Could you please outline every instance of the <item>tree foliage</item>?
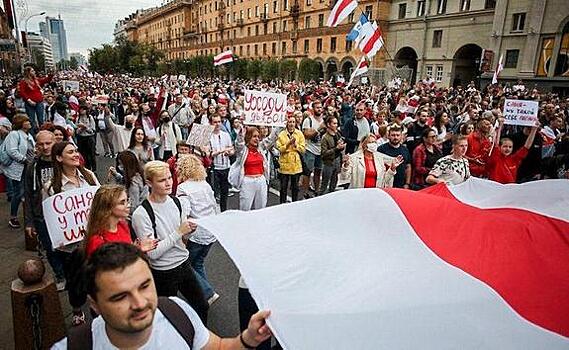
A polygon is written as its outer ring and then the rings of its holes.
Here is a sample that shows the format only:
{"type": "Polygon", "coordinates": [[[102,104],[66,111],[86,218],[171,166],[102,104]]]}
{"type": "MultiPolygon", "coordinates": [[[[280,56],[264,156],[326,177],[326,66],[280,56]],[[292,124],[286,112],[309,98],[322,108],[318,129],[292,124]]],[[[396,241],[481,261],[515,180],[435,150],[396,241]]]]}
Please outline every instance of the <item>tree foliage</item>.
{"type": "Polygon", "coordinates": [[[320,76],[320,67],[319,63],[311,59],[305,58],[300,61],[298,72],[298,76],[301,81],[307,82],[313,80],[317,80],[320,76]]]}
{"type": "Polygon", "coordinates": [[[116,73],[131,73],[137,75],[156,75],[160,61],[164,59],[164,54],[151,45],[133,42],[123,39],[113,44],[104,44],[98,48],[90,49],[89,64],[90,69],[101,74],[116,73]]]}

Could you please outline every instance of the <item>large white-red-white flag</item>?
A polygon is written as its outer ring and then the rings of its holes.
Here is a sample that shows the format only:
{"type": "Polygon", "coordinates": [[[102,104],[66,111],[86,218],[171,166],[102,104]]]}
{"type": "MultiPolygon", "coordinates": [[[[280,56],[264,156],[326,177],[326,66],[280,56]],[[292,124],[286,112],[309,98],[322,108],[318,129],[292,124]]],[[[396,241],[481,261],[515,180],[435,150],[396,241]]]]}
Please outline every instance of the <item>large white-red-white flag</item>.
{"type": "Polygon", "coordinates": [[[356,0],[337,0],[337,1],[330,13],[327,22],[327,26],[331,27],[335,27],[345,19],[356,9],[358,4],[356,0]]]}
{"type": "Polygon", "coordinates": [[[377,54],[378,51],[380,50],[384,43],[383,38],[381,31],[376,22],[372,22],[370,30],[370,33],[365,36],[359,43],[358,46],[366,56],[370,59],[377,54]]]}
{"type": "Polygon", "coordinates": [[[472,178],[457,186],[438,185],[419,192],[397,189],[357,189],[340,191],[313,199],[249,212],[232,211],[197,221],[216,236],[237,265],[258,306],[271,311],[268,323],[283,348],[296,350],[315,349],[569,349],[569,186],[566,180],[549,180],[517,185],[502,185],[489,181],[472,178]]]}
{"type": "Polygon", "coordinates": [[[219,54],[214,57],[214,66],[218,66],[224,64],[229,63],[233,61],[233,54],[231,50],[227,50],[219,54]]]}
{"type": "Polygon", "coordinates": [[[503,69],[503,54],[502,54],[499,59],[499,61],[494,72],[492,80],[492,84],[497,84],[498,82],[498,77],[500,73],[503,69]]]}

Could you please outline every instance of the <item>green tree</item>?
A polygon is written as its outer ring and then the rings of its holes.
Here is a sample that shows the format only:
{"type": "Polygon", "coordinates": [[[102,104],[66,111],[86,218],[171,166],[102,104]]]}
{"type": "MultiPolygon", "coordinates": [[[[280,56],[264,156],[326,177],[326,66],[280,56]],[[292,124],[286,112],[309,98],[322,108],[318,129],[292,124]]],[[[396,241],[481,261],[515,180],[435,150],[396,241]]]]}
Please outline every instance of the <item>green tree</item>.
{"type": "Polygon", "coordinates": [[[299,64],[298,73],[299,79],[305,82],[318,79],[320,74],[319,73],[319,64],[315,61],[311,59],[307,58],[303,58],[299,64]]]}
{"type": "Polygon", "coordinates": [[[288,81],[294,80],[296,76],[297,72],[297,62],[294,60],[285,60],[287,59],[280,61],[280,76],[283,80],[288,81]]]}
{"type": "Polygon", "coordinates": [[[249,79],[254,80],[258,79],[261,73],[263,64],[261,60],[252,60],[248,62],[247,71],[247,75],[249,79]]]}
{"type": "Polygon", "coordinates": [[[77,69],[79,65],[77,60],[76,57],[71,57],[69,61],[69,64],[68,68],[74,70],[76,70],[77,69]]]}
{"type": "Polygon", "coordinates": [[[231,63],[231,67],[232,73],[234,78],[241,79],[246,79],[248,75],[248,61],[244,59],[237,59],[231,63]]]}
{"type": "Polygon", "coordinates": [[[38,72],[42,71],[45,71],[46,67],[45,66],[45,58],[43,54],[38,50],[33,50],[32,53],[32,60],[35,64],[35,68],[38,72]]]}
{"type": "Polygon", "coordinates": [[[262,67],[261,76],[264,81],[270,81],[279,77],[279,63],[277,60],[271,59],[270,60],[264,61],[263,60],[262,67]]]}

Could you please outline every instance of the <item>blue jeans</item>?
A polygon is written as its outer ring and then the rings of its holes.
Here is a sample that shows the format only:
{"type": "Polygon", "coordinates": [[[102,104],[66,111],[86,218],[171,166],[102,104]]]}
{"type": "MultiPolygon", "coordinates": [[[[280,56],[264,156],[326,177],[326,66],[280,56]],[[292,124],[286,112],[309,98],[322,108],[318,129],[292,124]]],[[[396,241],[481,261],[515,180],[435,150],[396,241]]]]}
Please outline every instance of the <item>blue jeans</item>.
{"type": "Polygon", "coordinates": [[[24,190],[22,181],[13,180],[13,179],[6,178],[9,183],[8,189],[10,189],[9,196],[11,200],[10,203],[10,214],[12,218],[17,217],[19,207],[21,203],[24,194],[24,190]]]}
{"type": "Polygon", "coordinates": [[[33,106],[26,102],[25,107],[26,113],[30,119],[31,124],[32,126],[32,130],[37,130],[44,122],[44,115],[45,111],[44,108],[44,104],[40,102],[33,106]]]}
{"type": "Polygon", "coordinates": [[[213,288],[207,279],[204,263],[206,257],[213,243],[208,245],[204,245],[196,243],[190,241],[186,244],[189,251],[189,256],[190,262],[193,268],[196,272],[196,275],[198,283],[202,289],[205,297],[207,299],[211,298],[214,294],[214,290],[213,288]]]}
{"type": "Polygon", "coordinates": [[[46,252],[47,259],[54,272],[55,276],[59,279],[64,277],[64,262],[66,257],[65,253],[52,249],[52,244],[45,221],[41,220],[34,220],[34,227],[37,233],[39,242],[46,252]]]}

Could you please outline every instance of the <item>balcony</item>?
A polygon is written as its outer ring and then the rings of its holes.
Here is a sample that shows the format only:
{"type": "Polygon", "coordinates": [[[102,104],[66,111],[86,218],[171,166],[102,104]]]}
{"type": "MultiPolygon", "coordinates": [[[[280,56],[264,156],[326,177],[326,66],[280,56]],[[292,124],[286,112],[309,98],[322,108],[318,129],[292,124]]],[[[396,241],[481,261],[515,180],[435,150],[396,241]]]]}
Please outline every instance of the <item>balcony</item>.
{"type": "Polygon", "coordinates": [[[294,17],[298,18],[300,14],[300,5],[297,3],[295,3],[295,4],[291,6],[290,13],[291,16],[294,17]]]}
{"type": "Polygon", "coordinates": [[[260,16],[261,21],[266,23],[267,21],[268,23],[269,17],[267,13],[266,13],[261,13],[260,16]]]}
{"type": "Polygon", "coordinates": [[[244,25],[244,19],[242,18],[238,18],[237,20],[236,18],[236,23],[239,27],[243,27],[244,25]]]}

